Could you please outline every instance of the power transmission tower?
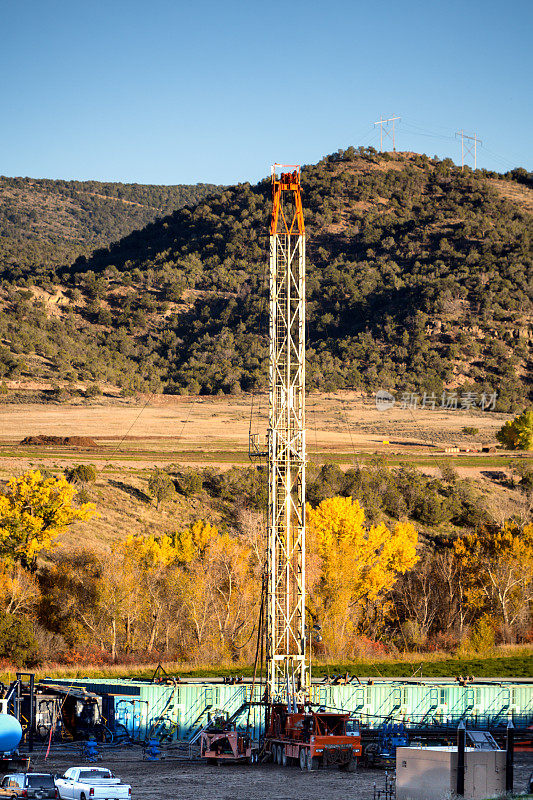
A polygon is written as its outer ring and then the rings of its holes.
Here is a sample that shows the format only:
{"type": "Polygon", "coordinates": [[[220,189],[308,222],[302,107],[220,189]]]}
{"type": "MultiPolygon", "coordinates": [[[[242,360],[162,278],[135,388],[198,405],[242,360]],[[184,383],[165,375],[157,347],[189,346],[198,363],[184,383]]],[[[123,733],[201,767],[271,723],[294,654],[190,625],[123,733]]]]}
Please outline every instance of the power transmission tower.
{"type": "Polygon", "coordinates": [[[463,130],[456,132],[456,137],[461,137],[461,169],[464,170],[465,155],[471,155],[474,159],[474,170],[477,170],[477,145],[482,146],[482,141],[478,139],[476,133],[472,136],[466,135],[463,130]],[[474,142],[471,144],[465,143],[465,139],[474,142]]]}
{"type": "Polygon", "coordinates": [[[286,700],[290,708],[297,695],[305,695],[309,688],[309,673],[306,661],[305,597],[305,267],[305,234],[300,184],[300,166],[275,164],[272,168],[272,192],[273,200],[270,230],[270,278],[269,307],[270,313],[269,410],[268,449],[262,453],[258,437],[252,433],[250,439],[250,454],[261,457],[268,454],[268,506],[266,636],[267,700],[286,700]]]}
{"type": "Polygon", "coordinates": [[[401,117],[397,116],[392,117],[387,119],[383,119],[382,116],[379,121],[372,123],[380,126],[380,152],[383,152],[383,135],[387,136],[391,136],[392,140],[393,148],[393,152],[395,152],[395,122],[401,120],[401,117]],[[390,123],[392,123],[392,132],[390,129],[390,123]],[[385,130],[383,127],[385,124],[385,130]]]}

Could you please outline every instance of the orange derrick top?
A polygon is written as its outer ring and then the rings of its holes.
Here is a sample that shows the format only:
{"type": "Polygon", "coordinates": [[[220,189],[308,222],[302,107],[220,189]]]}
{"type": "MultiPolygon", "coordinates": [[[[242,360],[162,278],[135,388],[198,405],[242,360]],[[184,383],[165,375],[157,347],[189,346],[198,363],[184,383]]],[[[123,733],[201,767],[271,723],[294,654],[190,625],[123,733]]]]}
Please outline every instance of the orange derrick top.
{"type": "Polygon", "coordinates": [[[299,169],[293,171],[281,173],[279,181],[273,174],[272,182],[273,204],[270,231],[271,236],[279,233],[287,235],[301,235],[305,233],[301,195],[299,169]],[[288,192],[292,194],[293,204],[282,207],[282,192],[288,192]],[[281,231],[277,226],[281,222],[281,231]],[[287,216],[287,208],[291,211],[287,216]]]}

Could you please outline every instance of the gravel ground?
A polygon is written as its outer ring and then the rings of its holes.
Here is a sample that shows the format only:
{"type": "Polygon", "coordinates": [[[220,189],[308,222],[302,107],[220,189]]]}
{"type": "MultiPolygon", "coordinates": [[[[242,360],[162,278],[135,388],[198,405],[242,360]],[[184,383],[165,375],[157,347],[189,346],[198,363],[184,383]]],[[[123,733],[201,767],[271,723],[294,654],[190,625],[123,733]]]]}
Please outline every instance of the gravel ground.
{"type": "MultiPolygon", "coordinates": [[[[219,767],[179,760],[170,753],[165,761],[152,763],[143,761],[141,749],[136,747],[106,752],[100,765],[108,767],[132,786],[132,800],[215,800],[327,800],[374,800],[374,783],[383,790],[385,779],[384,771],[362,769],[356,773],[348,774],[334,769],[309,773],[300,771],[298,767],[282,768],[269,764],[253,767],[224,764],[219,767]]],[[[78,756],[52,753],[45,764],[43,757],[38,755],[33,761],[35,771],[63,772],[69,767],[80,763],[78,756]]],[[[515,759],[515,791],[525,790],[526,781],[533,769],[533,754],[518,753],[515,759]]]]}

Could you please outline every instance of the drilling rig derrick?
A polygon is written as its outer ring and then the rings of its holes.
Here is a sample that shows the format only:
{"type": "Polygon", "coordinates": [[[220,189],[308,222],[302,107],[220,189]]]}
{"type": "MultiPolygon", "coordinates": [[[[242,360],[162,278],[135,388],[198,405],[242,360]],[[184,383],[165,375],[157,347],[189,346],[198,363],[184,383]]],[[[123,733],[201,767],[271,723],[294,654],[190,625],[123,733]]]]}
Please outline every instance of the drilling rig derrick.
{"type": "Polygon", "coordinates": [[[272,213],[270,229],[270,264],[269,305],[270,375],[268,446],[268,511],[266,637],[267,696],[269,701],[286,701],[290,707],[308,694],[309,677],[306,659],[305,606],[305,278],[305,234],[300,184],[300,166],[273,165],[272,170],[272,213]]]}
{"type": "Polygon", "coordinates": [[[360,737],[347,734],[348,713],[312,711],[310,669],[306,656],[305,583],[305,481],[306,457],[305,432],[305,233],[301,195],[299,166],[275,164],[272,168],[272,213],[270,229],[269,334],[269,422],[266,446],[256,434],[250,433],[250,457],[268,457],[268,513],[266,563],[266,596],[264,605],[266,656],[265,733],[261,752],[280,764],[299,763],[301,768],[313,769],[334,764],[344,769],[353,770],[361,753],[360,737]]]}

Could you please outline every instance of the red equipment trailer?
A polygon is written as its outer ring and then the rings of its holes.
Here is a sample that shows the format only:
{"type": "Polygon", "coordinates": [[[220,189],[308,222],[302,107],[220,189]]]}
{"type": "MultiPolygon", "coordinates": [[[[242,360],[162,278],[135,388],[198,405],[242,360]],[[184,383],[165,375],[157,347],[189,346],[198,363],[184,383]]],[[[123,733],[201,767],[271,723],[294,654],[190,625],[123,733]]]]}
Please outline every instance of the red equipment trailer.
{"type": "Polygon", "coordinates": [[[234,723],[216,720],[209,728],[201,732],[200,747],[200,757],[207,759],[209,763],[220,763],[224,761],[254,763],[256,759],[256,751],[252,749],[252,744],[250,736],[237,731],[234,723]]]}
{"type": "Polygon", "coordinates": [[[358,758],[362,755],[361,738],[356,732],[347,733],[347,724],[351,714],[308,710],[299,705],[297,712],[288,712],[286,704],[273,704],[270,709],[270,718],[265,739],[265,750],[277,764],[286,766],[292,763],[298,763],[301,769],[313,770],[333,765],[351,772],[356,770],[358,758]]]}

